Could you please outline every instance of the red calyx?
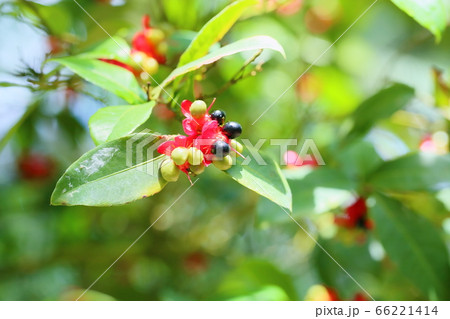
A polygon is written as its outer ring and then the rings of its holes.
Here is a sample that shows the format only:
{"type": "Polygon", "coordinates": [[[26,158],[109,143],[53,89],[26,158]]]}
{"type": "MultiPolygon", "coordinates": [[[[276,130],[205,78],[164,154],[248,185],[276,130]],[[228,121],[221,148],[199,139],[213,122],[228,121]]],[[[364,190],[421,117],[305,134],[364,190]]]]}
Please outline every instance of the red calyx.
{"type": "Polygon", "coordinates": [[[122,62],[112,59],[108,59],[100,58],[99,60],[104,62],[118,66],[123,68],[131,72],[136,76],[140,75],[139,74],[139,71],[136,70],[131,66],[122,62]]]}

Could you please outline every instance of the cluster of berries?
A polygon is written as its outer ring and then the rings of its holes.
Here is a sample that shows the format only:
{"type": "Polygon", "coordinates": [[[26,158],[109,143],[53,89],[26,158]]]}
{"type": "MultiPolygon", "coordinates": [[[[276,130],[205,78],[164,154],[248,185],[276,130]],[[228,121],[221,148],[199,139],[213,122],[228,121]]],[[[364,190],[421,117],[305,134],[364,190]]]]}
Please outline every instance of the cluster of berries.
{"type": "Polygon", "coordinates": [[[234,139],[241,135],[242,131],[241,125],[236,122],[229,122],[225,123],[226,115],[224,111],[216,110],[209,114],[209,111],[214,103],[215,99],[208,108],[205,102],[201,100],[197,100],[193,102],[185,100],[181,103],[181,109],[185,118],[182,123],[186,136],[182,135],[178,135],[160,145],[157,150],[160,154],[164,154],[168,156],[166,160],[162,162],[160,170],[163,178],[168,181],[177,181],[180,171],[184,172],[189,178],[189,174],[199,175],[204,171],[205,167],[212,163],[218,168],[222,170],[227,170],[232,166],[233,160],[229,152],[233,151],[240,156],[243,149],[242,145],[234,139]]]}
{"type": "Polygon", "coordinates": [[[152,75],[157,73],[160,64],[166,64],[166,54],[168,49],[168,45],[166,41],[166,37],[163,31],[157,28],[150,27],[150,17],[146,15],[142,18],[143,30],[137,32],[134,36],[132,42],[131,57],[134,63],[133,66],[113,59],[99,59],[105,62],[125,68],[135,75],[140,77],[144,80],[147,80],[148,75],[152,75]]]}
{"type": "Polygon", "coordinates": [[[365,230],[369,230],[373,228],[373,222],[368,218],[367,213],[368,211],[365,199],[360,197],[352,204],[345,209],[345,214],[342,216],[335,216],[334,221],[336,225],[352,229],[357,227],[365,230]]]}

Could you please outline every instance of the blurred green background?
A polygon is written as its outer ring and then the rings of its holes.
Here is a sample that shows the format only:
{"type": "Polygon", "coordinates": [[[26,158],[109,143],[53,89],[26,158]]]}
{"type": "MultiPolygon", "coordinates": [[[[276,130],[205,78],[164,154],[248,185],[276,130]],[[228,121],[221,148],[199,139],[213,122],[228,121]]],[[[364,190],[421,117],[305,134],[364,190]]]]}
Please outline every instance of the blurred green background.
{"type": "MultiPolygon", "coordinates": [[[[380,0],[253,126],[253,121],[373,3],[369,0],[261,0],[261,4],[248,12],[221,41],[226,44],[251,35],[270,35],[279,41],[286,51],[286,61],[278,53],[264,52],[256,63],[264,62],[261,72],[239,82],[217,96],[216,105],[226,111],[229,118],[240,122],[244,128],[243,139],[282,138],[313,139],[327,164],[323,167],[283,168],[288,176],[294,199],[293,216],[376,300],[411,300],[448,299],[450,230],[450,178],[433,190],[383,191],[397,201],[390,206],[395,215],[398,203],[420,221],[417,235],[432,239],[426,252],[402,263],[391,257],[382,232],[402,232],[402,225],[376,223],[374,230],[343,229],[333,223],[333,216],[341,214],[356,196],[372,196],[364,181],[384,162],[407,154],[430,152],[445,158],[444,164],[422,174],[448,176],[450,169],[448,165],[450,32],[444,32],[439,43],[428,31],[389,1],[380,0]],[[345,137],[354,112],[363,101],[395,82],[403,83],[415,89],[415,96],[406,107],[379,121],[367,124],[367,131],[351,140],[345,137]],[[408,276],[407,268],[423,261],[423,256],[431,256],[427,262],[443,265],[438,272],[434,267],[428,275],[444,286],[440,295],[408,276]],[[431,148],[424,147],[424,142],[433,143],[431,148]]],[[[89,136],[87,121],[101,106],[124,104],[119,98],[74,76],[69,82],[48,86],[42,82],[41,63],[51,54],[74,54],[107,39],[107,35],[72,1],[2,1],[0,5],[0,82],[17,84],[0,86],[0,138],[14,132],[0,154],[0,300],[53,300],[76,299],[190,184],[184,177],[153,197],[119,207],[106,208],[49,206],[49,198],[57,180],[69,165],[94,145],[89,136]],[[41,174],[26,174],[30,169],[41,174]]],[[[335,290],[341,299],[351,299],[362,290],[276,205],[239,185],[216,170],[211,169],[106,273],[83,298],[90,300],[286,300],[327,299],[319,294],[318,284],[335,290]]],[[[191,36],[230,1],[172,0],[93,1],[79,2],[111,34],[119,34],[129,39],[139,29],[142,14],[150,14],[153,25],[163,29],[170,35],[173,45],[186,46],[191,36]]],[[[242,65],[250,53],[220,60],[196,86],[205,96],[214,95],[242,65]]],[[[174,134],[182,132],[181,123],[161,108],[147,125],[156,131],[174,134]]],[[[162,79],[177,62],[175,54],[157,76],[162,79]]],[[[391,243],[401,250],[402,238],[393,234],[391,243]]],[[[266,144],[265,148],[279,158],[276,147],[266,144]]],[[[406,178],[397,183],[413,183],[406,178]]]]}

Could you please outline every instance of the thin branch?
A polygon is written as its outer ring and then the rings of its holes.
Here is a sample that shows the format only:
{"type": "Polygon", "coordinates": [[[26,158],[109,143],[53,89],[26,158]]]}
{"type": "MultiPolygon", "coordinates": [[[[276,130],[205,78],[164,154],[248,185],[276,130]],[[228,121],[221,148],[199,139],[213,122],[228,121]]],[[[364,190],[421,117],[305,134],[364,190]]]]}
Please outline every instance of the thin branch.
{"type": "Polygon", "coordinates": [[[225,83],[222,87],[218,89],[215,93],[202,95],[200,98],[204,98],[211,97],[218,95],[219,95],[225,91],[233,85],[242,80],[249,77],[255,76],[258,71],[259,73],[262,69],[262,63],[258,64],[251,72],[245,73],[247,66],[249,65],[257,59],[261,54],[263,50],[261,49],[244,63],[244,65],[232,76],[230,80],[225,83]]]}

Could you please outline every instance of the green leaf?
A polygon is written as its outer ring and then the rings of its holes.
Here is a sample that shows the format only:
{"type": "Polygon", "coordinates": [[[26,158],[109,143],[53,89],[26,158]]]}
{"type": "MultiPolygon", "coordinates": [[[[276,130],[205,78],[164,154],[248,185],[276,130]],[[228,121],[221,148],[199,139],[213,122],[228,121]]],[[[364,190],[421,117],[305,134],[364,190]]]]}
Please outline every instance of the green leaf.
{"type": "Polygon", "coordinates": [[[89,125],[91,136],[96,145],[122,137],[131,133],[147,120],[151,115],[155,102],[151,101],[143,104],[105,107],[98,110],[89,120],[89,125]]]}
{"type": "Polygon", "coordinates": [[[141,88],[133,74],[121,67],[97,60],[84,58],[72,57],[65,57],[51,60],[57,62],[65,66],[86,80],[107,90],[115,94],[131,104],[144,103],[146,99],[143,89],[141,88]]]}
{"type": "MultiPolygon", "coordinates": [[[[247,259],[242,261],[233,267],[231,272],[226,275],[217,290],[218,296],[220,300],[225,299],[231,299],[234,297],[241,296],[235,299],[250,300],[256,297],[261,290],[265,290],[270,287],[273,293],[264,295],[270,295],[273,297],[283,297],[289,300],[298,300],[297,294],[293,286],[291,277],[282,272],[272,264],[267,261],[255,259],[247,259]],[[274,287],[281,288],[283,293],[273,291],[274,287]],[[241,297],[250,297],[245,299],[241,297]]],[[[272,300],[281,300],[279,299],[269,299],[272,300]]]]}
{"type": "Polygon", "coordinates": [[[70,289],[62,294],[61,300],[72,301],[77,301],[80,296],[82,297],[78,300],[81,301],[116,301],[116,299],[109,295],[90,289],[91,290],[86,291],[86,289],[70,289]]]}
{"type": "Polygon", "coordinates": [[[448,293],[448,283],[450,271],[446,246],[441,239],[437,230],[427,219],[413,213],[403,206],[397,201],[381,195],[375,195],[376,204],[371,210],[371,215],[376,223],[375,231],[387,253],[391,260],[400,268],[402,273],[407,277],[430,298],[437,298],[446,300],[448,293]]]}
{"type": "Polygon", "coordinates": [[[237,164],[233,166],[225,172],[240,184],[265,197],[292,212],[292,195],[289,186],[278,165],[274,160],[263,153],[259,152],[259,155],[263,158],[267,165],[259,165],[253,157],[248,165],[243,165],[237,164]]]}
{"type": "Polygon", "coordinates": [[[192,41],[189,46],[180,58],[178,65],[180,67],[199,58],[200,58],[207,54],[211,46],[222,39],[223,37],[239,18],[241,16],[245,9],[253,5],[257,4],[257,0],[240,0],[232,3],[226,7],[214,17],[204,25],[197,35],[192,41]]]}
{"type": "Polygon", "coordinates": [[[382,90],[362,103],[356,110],[353,115],[353,120],[354,124],[352,129],[349,134],[352,137],[365,134],[379,120],[390,117],[394,113],[407,105],[414,95],[414,90],[406,85],[400,84],[395,84],[390,87],[382,90]]]}
{"type": "Polygon", "coordinates": [[[29,88],[29,86],[21,84],[19,84],[8,82],[0,82],[0,87],[20,87],[29,88]]]}
{"type": "Polygon", "coordinates": [[[280,52],[285,57],[284,51],[281,45],[274,39],[268,36],[256,36],[240,40],[216,50],[197,60],[193,61],[174,70],[171,73],[157,88],[153,89],[152,96],[158,96],[163,88],[175,79],[180,76],[198,69],[205,65],[213,63],[224,57],[236,54],[241,52],[253,50],[269,49],[280,52]]]}
{"type": "Polygon", "coordinates": [[[292,170],[287,169],[282,172],[287,178],[292,191],[295,195],[293,198],[293,213],[296,215],[308,215],[327,212],[331,210],[339,207],[353,198],[352,193],[356,187],[340,170],[324,167],[320,167],[305,172],[304,168],[292,170]]]}
{"type": "Polygon", "coordinates": [[[51,198],[52,205],[75,205],[98,206],[109,206],[123,204],[158,193],[167,183],[159,174],[159,167],[165,156],[154,151],[160,136],[147,133],[145,134],[134,134],[103,144],[88,152],[70,166],[57,183],[51,198]]]}
{"type": "Polygon", "coordinates": [[[89,51],[79,54],[73,57],[84,59],[100,59],[100,58],[117,60],[128,64],[132,62],[130,55],[131,50],[126,40],[117,36],[113,36],[115,37],[110,38],[89,50],[89,51]]]}
{"type": "Polygon", "coordinates": [[[372,174],[368,181],[370,185],[377,190],[382,191],[395,192],[418,191],[436,191],[450,186],[450,154],[440,156],[428,153],[413,153],[384,163],[381,167],[372,174]]]}
{"type": "Polygon", "coordinates": [[[30,115],[37,109],[41,102],[42,96],[39,96],[33,103],[28,106],[24,112],[12,127],[11,126],[1,138],[0,136],[0,152],[3,148],[8,142],[21,126],[30,115]]]}
{"type": "Polygon", "coordinates": [[[441,38],[442,33],[445,29],[446,25],[447,15],[446,16],[447,9],[444,0],[391,0],[394,4],[424,27],[428,29],[435,36],[437,41],[439,42],[441,38]]]}
{"type": "Polygon", "coordinates": [[[341,149],[336,154],[336,159],[340,165],[340,169],[345,172],[345,174],[361,182],[365,180],[367,176],[380,166],[382,165],[383,161],[377,153],[373,145],[368,141],[359,139],[353,142],[343,149],[341,149]]]}
{"type": "Polygon", "coordinates": [[[353,297],[355,293],[362,292],[360,287],[335,263],[325,251],[327,252],[349,273],[370,293],[371,291],[367,286],[372,276],[377,276],[381,268],[379,263],[374,261],[369,252],[369,247],[370,243],[367,239],[364,243],[347,243],[335,239],[329,240],[320,239],[319,242],[323,249],[316,245],[312,255],[312,261],[320,277],[320,281],[327,286],[332,287],[338,291],[341,298],[349,299],[353,297]]]}

